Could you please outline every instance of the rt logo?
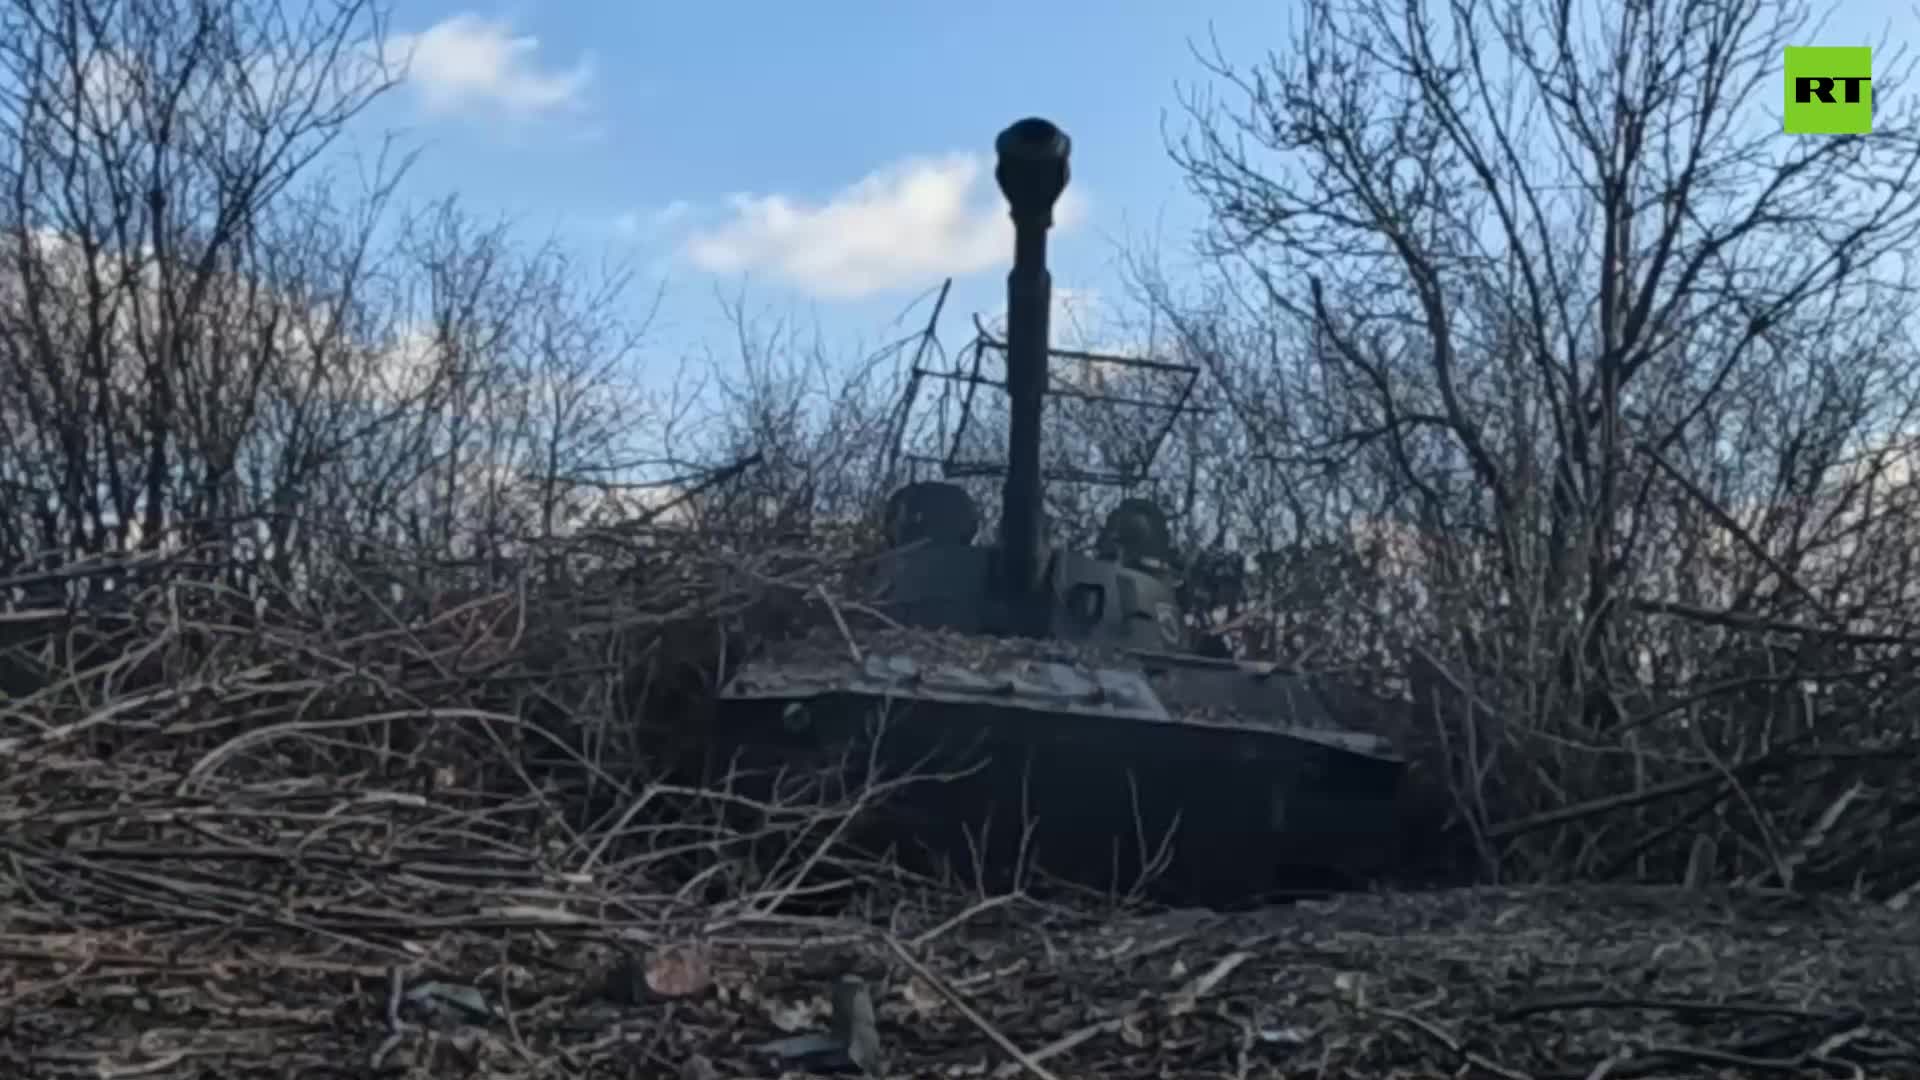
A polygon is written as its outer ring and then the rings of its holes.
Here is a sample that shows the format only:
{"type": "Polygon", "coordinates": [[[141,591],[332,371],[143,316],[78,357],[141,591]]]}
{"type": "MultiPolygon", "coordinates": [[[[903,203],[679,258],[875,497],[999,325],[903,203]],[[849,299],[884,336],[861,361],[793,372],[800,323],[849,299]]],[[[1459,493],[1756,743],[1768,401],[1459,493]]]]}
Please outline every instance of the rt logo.
{"type": "Polygon", "coordinates": [[[1785,47],[1784,52],[1784,80],[1785,84],[1784,131],[1788,134],[1864,134],[1871,131],[1873,111],[1870,47],[1785,47]]]}

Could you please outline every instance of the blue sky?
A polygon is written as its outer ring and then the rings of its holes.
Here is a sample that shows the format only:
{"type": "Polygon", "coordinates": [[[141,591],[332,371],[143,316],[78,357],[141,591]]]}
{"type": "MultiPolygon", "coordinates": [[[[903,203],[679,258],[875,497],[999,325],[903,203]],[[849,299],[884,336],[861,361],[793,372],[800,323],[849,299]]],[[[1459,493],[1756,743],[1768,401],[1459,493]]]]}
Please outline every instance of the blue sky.
{"type": "Polygon", "coordinates": [[[723,329],[713,291],[745,288],[751,306],[817,321],[830,338],[879,340],[905,305],[952,273],[959,277],[944,326],[958,339],[972,311],[998,311],[1010,241],[991,173],[991,140],[1007,123],[1033,113],[1055,120],[1074,137],[1073,209],[1055,232],[1055,280],[1090,312],[1121,289],[1114,260],[1129,237],[1179,251],[1199,218],[1163,148],[1163,122],[1181,122],[1174,85],[1203,75],[1189,48],[1215,32],[1247,57],[1284,35],[1284,3],[1237,0],[1202,6],[984,0],[944,6],[863,0],[822,6],[781,4],[647,5],[584,0],[563,4],[522,1],[493,6],[407,2],[393,24],[414,52],[410,81],[366,120],[427,144],[406,191],[419,198],[457,191],[473,208],[514,214],[532,237],[557,229],[569,244],[628,254],[669,291],[660,327],[668,339],[691,343],[723,329]]]}
{"type": "MultiPolygon", "coordinates": [[[[1224,0],[1209,4],[971,1],[945,5],[857,0],[821,5],[758,3],[683,5],[515,0],[493,6],[408,1],[393,25],[414,56],[408,84],[366,119],[370,128],[399,128],[426,147],[406,190],[422,199],[456,191],[475,209],[514,215],[533,238],[554,229],[570,246],[627,255],[667,290],[660,343],[681,349],[726,336],[714,290],[745,291],[754,309],[814,320],[833,342],[894,337],[887,325],[912,298],[958,276],[945,334],[957,344],[970,313],[998,311],[1009,242],[1003,208],[990,176],[992,136],[1021,115],[1044,114],[1075,138],[1073,205],[1055,234],[1055,282],[1092,321],[1123,289],[1115,264],[1124,243],[1152,242],[1166,257],[1181,257],[1200,215],[1164,150],[1163,124],[1184,125],[1175,89],[1206,78],[1189,46],[1215,35],[1234,60],[1253,60],[1286,40],[1288,2],[1224,0]]],[[[1913,11],[1835,14],[1817,44],[1870,43],[1891,20],[1894,42],[1914,39],[1913,11]]]]}

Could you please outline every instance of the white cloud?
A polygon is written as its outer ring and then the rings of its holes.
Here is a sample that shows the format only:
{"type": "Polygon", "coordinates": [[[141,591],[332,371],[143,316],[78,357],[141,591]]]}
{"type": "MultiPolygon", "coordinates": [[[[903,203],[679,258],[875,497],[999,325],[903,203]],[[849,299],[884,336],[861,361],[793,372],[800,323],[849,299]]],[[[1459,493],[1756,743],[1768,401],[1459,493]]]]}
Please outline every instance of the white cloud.
{"type": "Polygon", "coordinates": [[[405,65],[407,79],[429,112],[442,114],[474,109],[501,111],[522,117],[577,105],[593,76],[590,61],[584,56],[571,67],[544,67],[538,62],[539,38],[515,33],[511,23],[463,12],[447,18],[418,33],[395,34],[388,44],[389,57],[405,65]]]}
{"type": "Polygon", "coordinates": [[[682,200],[675,200],[651,212],[628,211],[615,215],[611,222],[614,230],[621,238],[634,239],[676,225],[687,217],[693,210],[692,205],[682,200]]]}
{"type": "MultiPolygon", "coordinates": [[[[693,234],[684,251],[699,268],[718,273],[764,271],[814,296],[846,300],[898,288],[925,288],[930,279],[971,274],[1007,263],[1012,253],[1012,226],[984,155],[957,153],[939,157],[915,157],[877,170],[819,203],[809,203],[784,194],[738,195],[730,200],[730,219],[718,227],[693,234]]],[[[1085,202],[1070,188],[1056,211],[1056,228],[1070,228],[1084,218],[1085,202]]]]}

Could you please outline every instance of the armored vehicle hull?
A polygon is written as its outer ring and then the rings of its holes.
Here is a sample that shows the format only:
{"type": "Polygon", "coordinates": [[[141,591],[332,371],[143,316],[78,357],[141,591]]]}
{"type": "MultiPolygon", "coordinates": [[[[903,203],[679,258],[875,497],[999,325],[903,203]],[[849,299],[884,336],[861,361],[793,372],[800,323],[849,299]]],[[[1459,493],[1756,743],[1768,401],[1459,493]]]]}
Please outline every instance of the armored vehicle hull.
{"type": "Polygon", "coordinates": [[[855,782],[916,775],[944,777],[902,788],[882,810],[876,834],[909,858],[923,855],[999,884],[1035,871],[1103,891],[1145,891],[1169,902],[1220,905],[1360,883],[1385,868],[1393,850],[1395,794],[1403,766],[1383,738],[1337,727],[1315,681],[1227,662],[1171,655],[1102,655],[1050,642],[899,630],[851,644],[836,631],[794,644],[744,667],[725,689],[719,720],[726,744],[750,762],[842,761],[855,782]]]}

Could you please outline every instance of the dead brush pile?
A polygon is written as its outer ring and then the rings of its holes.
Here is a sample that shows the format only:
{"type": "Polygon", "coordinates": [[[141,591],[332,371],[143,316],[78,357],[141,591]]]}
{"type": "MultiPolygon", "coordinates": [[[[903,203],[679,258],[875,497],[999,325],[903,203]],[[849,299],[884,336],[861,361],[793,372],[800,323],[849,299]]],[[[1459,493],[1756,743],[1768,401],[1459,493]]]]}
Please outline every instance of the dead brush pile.
{"type": "Polygon", "coordinates": [[[751,1077],[864,1067],[872,1075],[1568,1076],[1894,1074],[1920,1067],[1914,994],[1920,939],[1900,914],[1839,901],[1754,903],[1696,893],[1475,892],[1364,898],[1249,916],[1124,918],[1099,905],[1072,910],[1016,896],[969,896],[860,859],[835,841],[871,792],[830,799],[828,783],[798,776],[774,805],[669,776],[656,734],[699,721],[702,689],[718,658],[821,616],[808,603],[854,616],[849,559],[630,536],[574,542],[480,570],[365,560],[332,568],[303,594],[240,589],[237,569],[205,555],[112,570],[130,587],[81,616],[51,609],[7,614],[7,689],[0,724],[0,1071],[9,1076],[751,1077]],[[789,902],[858,879],[837,917],[795,916],[789,902]]]}
{"type": "MultiPolygon", "coordinates": [[[[47,608],[5,614],[7,696],[0,708],[0,1066],[10,1075],[91,1075],[126,1068],[144,1075],[375,1074],[419,1059],[408,1035],[418,987],[441,980],[505,1001],[587,989],[653,948],[748,933],[831,863],[830,839],[854,806],[801,796],[786,805],[755,804],[677,783],[649,758],[643,713],[660,728],[697,713],[700,672],[731,636],[776,626],[792,596],[835,580],[833,561],[776,553],[747,558],[662,535],[555,544],[511,566],[410,566],[386,559],[331,567],[326,590],[237,589],[242,573],[204,553],[139,564],[69,568],[65,593],[110,576],[120,584],[75,611],[47,608]]],[[[611,1055],[639,1074],[658,1071],[643,1047],[584,1049],[568,1069],[611,1055]]],[[[514,1021],[518,1067],[543,1070],[553,1051],[514,1021]]],[[[47,580],[7,582],[47,596],[47,580]]]]}

